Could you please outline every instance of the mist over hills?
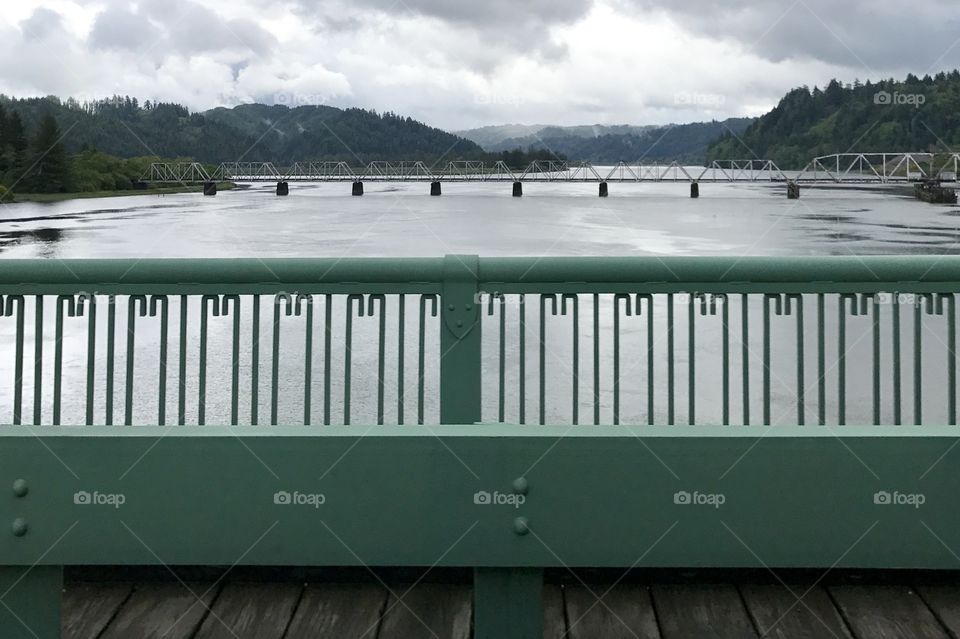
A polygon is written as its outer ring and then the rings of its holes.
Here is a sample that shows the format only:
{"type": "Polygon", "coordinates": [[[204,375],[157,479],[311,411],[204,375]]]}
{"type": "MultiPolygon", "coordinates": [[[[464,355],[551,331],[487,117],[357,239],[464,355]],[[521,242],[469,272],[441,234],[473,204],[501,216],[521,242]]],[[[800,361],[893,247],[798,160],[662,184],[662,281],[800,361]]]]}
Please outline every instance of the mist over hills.
{"type": "Polygon", "coordinates": [[[613,125],[553,126],[510,125],[486,127],[457,132],[462,136],[477,143],[489,152],[510,149],[521,149],[527,151],[550,151],[576,161],[585,161],[597,164],[613,164],[621,161],[630,163],[642,160],[648,162],[677,160],[682,162],[699,163],[705,161],[708,146],[725,134],[739,134],[754,122],[754,118],[732,118],[722,121],[660,126],[613,125]]]}

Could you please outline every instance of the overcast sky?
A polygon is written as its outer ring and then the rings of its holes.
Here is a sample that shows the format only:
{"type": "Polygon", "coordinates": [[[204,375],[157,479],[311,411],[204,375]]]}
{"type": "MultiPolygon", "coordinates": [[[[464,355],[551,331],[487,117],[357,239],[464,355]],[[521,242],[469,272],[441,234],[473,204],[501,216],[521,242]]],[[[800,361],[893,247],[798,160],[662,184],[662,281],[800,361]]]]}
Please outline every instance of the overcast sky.
{"type": "Polygon", "coordinates": [[[772,107],[784,92],[798,85],[824,85],[832,76],[848,81],[931,73],[960,66],[960,14],[955,0],[795,0],[687,0],[672,3],[650,0],[317,0],[4,0],[0,18],[0,92],[15,96],[55,94],[83,99],[120,94],[178,102],[198,110],[253,101],[352,106],[394,111],[449,130],[499,123],[612,124],[652,124],[760,114],[772,107]]]}

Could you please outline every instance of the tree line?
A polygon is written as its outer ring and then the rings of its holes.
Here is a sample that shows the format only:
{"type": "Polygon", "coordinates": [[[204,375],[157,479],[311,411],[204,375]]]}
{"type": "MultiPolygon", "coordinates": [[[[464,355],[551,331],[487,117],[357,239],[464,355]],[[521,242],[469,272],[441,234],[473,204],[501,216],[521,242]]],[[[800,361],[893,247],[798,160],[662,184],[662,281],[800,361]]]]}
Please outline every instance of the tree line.
{"type": "Polygon", "coordinates": [[[212,165],[232,161],[270,161],[282,167],[296,161],[344,161],[355,166],[375,160],[420,160],[430,164],[459,160],[503,161],[518,170],[537,159],[566,159],[541,149],[487,153],[475,143],[395,113],[319,106],[287,107],[283,105],[250,104],[195,113],[178,104],[144,101],[124,95],[90,102],[52,97],[16,99],[0,96],[0,185],[23,193],[57,193],[133,189],[150,162],[165,158],[180,158],[212,165]]]}
{"type": "Polygon", "coordinates": [[[740,135],[725,135],[708,148],[708,159],[772,159],[783,169],[801,169],[814,157],[846,152],[942,152],[955,150],[960,143],[960,70],[921,78],[911,74],[901,81],[890,79],[874,83],[857,81],[844,85],[834,78],[824,89],[803,87],[788,92],[773,110],[762,117],[740,135]]]}

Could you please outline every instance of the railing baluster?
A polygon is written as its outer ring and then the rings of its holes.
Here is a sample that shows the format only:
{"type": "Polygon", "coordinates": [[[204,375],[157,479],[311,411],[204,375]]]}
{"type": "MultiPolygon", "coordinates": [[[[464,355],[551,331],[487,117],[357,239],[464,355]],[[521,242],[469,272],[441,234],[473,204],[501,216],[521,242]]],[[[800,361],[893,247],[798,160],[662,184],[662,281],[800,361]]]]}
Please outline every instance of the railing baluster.
{"type": "Polygon", "coordinates": [[[139,313],[140,317],[145,317],[147,310],[147,301],[144,295],[130,295],[127,300],[127,333],[125,393],[125,406],[124,421],[125,425],[132,425],[133,397],[135,353],[136,317],[136,306],[140,305],[139,313]]]}
{"type": "Polygon", "coordinates": [[[555,316],[557,309],[557,300],[555,295],[540,295],[539,334],[539,425],[545,425],[546,384],[545,386],[546,370],[546,361],[545,357],[546,347],[545,343],[546,339],[546,303],[548,298],[552,305],[552,311],[555,316]]]}
{"type": "Polygon", "coordinates": [[[43,366],[42,362],[43,358],[43,327],[44,316],[42,295],[35,295],[35,344],[34,367],[34,424],[39,426],[42,422],[42,372],[43,366]]]}
{"type": "Polygon", "coordinates": [[[670,292],[667,296],[667,311],[668,353],[667,359],[668,369],[668,424],[672,426],[675,422],[674,374],[674,359],[675,355],[674,350],[674,295],[670,292]]]}
{"type": "Polygon", "coordinates": [[[795,300],[797,307],[797,339],[796,343],[797,353],[797,397],[798,425],[805,425],[805,381],[804,358],[805,354],[804,341],[804,305],[803,296],[798,294],[786,295],[786,307],[788,315],[791,311],[791,300],[795,300]]]}
{"type": "Polygon", "coordinates": [[[881,364],[880,341],[880,308],[877,304],[877,299],[875,295],[863,295],[861,298],[861,305],[864,305],[869,299],[871,306],[869,311],[873,313],[872,340],[873,374],[873,419],[874,425],[879,425],[881,421],[881,391],[880,368],[881,364]]]}
{"type": "Polygon", "coordinates": [[[306,315],[304,354],[304,425],[311,425],[312,402],[311,395],[312,372],[313,326],[313,299],[312,295],[299,294],[296,300],[297,314],[299,314],[301,302],[305,301],[307,306],[306,315]]]}
{"type": "Polygon", "coordinates": [[[397,367],[398,375],[397,385],[398,393],[397,405],[398,425],[404,425],[404,353],[405,331],[405,295],[401,293],[398,300],[398,363],[397,367]]]}
{"type": "Polygon", "coordinates": [[[426,307],[427,303],[431,302],[431,317],[437,317],[438,311],[438,299],[436,295],[420,295],[419,330],[418,367],[418,424],[424,424],[425,382],[425,339],[426,307]]]}
{"type": "Polygon", "coordinates": [[[378,380],[377,403],[377,421],[378,425],[383,425],[385,418],[385,392],[386,382],[385,377],[386,373],[385,368],[386,344],[386,297],[382,294],[369,295],[368,302],[368,315],[373,317],[375,312],[375,303],[379,301],[380,311],[380,316],[378,328],[378,380]]]}
{"type": "Polygon", "coordinates": [[[956,302],[954,294],[948,294],[941,297],[946,299],[948,306],[948,350],[947,354],[948,360],[948,425],[956,425],[957,418],[956,411],[956,365],[957,361],[956,350],[956,302]]]}
{"type": "Polygon", "coordinates": [[[253,294],[251,353],[251,425],[255,426],[258,425],[258,406],[259,384],[259,354],[260,348],[259,344],[260,326],[260,294],[253,294]]]}
{"type": "Polygon", "coordinates": [[[695,416],[695,398],[696,394],[695,387],[696,374],[695,367],[695,310],[694,305],[695,295],[691,294],[688,299],[688,353],[689,357],[688,370],[688,421],[689,425],[695,425],[696,421],[695,416]]]}
{"type": "Polygon", "coordinates": [[[921,306],[923,302],[923,296],[917,297],[914,311],[914,421],[915,425],[920,425],[922,417],[922,339],[921,333],[922,321],[921,306]]]}
{"type": "Polygon", "coordinates": [[[826,425],[826,392],[825,379],[826,375],[825,368],[825,296],[822,292],[817,295],[818,339],[818,416],[820,425],[826,425]]]}
{"type": "Polygon", "coordinates": [[[179,378],[178,401],[178,425],[185,425],[186,417],[186,369],[187,347],[188,295],[180,295],[180,320],[179,351],[179,378]]]}
{"type": "Polygon", "coordinates": [[[749,348],[749,300],[747,294],[741,294],[741,326],[742,348],[742,395],[743,425],[750,425],[749,362],[750,353],[749,348]]]}
{"type": "Polygon", "coordinates": [[[892,322],[892,347],[893,351],[892,355],[893,371],[893,409],[894,417],[893,421],[894,425],[901,425],[902,421],[901,408],[901,346],[900,299],[900,292],[893,293],[892,310],[893,315],[892,322]]]}
{"type": "Polygon", "coordinates": [[[106,392],[105,425],[113,425],[114,400],[114,375],[115,353],[116,311],[116,300],[115,295],[108,295],[108,320],[106,376],[106,392]]]}
{"type": "Polygon", "coordinates": [[[572,380],[572,424],[577,425],[579,421],[579,306],[578,295],[574,294],[565,294],[561,296],[561,314],[567,315],[567,302],[570,301],[572,305],[573,320],[572,324],[573,336],[573,352],[572,363],[573,367],[572,380]]]}
{"type": "Polygon", "coordinates": [[[223,315],[229,315],[229,302],[233,302],[232,350],[231,367],[231,425],[239,425],[239,385],[240,367],[239,362],[241,318],[241,301],[239,295],[223,295],[222,310],[223,315]]]}
{"type": "Polygon", "coordinates": [[[53,408],[53,425],[60,425],[61,421],[62,364],[63,356],[63,315],[65,307],[72,318],[76,315],[76,303],[73,295],[61,295],[57,297],[56,307],[54,373],[53,408]]]}
{"type": "Polygon", "coordinates": [[[525,414],[526,404],[525,392],[526,374],[526,354],[525,339],[526,327],[525,316],[526,312],[525,307],[525,295],[520,293],[519,330],[519,424],[526,424],[525,414]]]}
{"type": "Polygon", "coordinates": [[[351,401],[351,375],[353,316],[353,302],[358,301],[358,315],[363,318],[365,312],[363,295],[352,294],[347,296],[346,319],[344,378],[344,425],[350,425],[351,401]]]}
{"type": "Polygon", "coordinates": [[[325,317],[324,324],[325,328],[324,349],[324,425],[330,425],[331,421],[331,375],[332,367],[331,363],[332,355],[332,314],[333,298],[332,294],[325,294],[325,317]]]}
{"type": "Polygon", "coordinates": [[[641,300],[646,300],[647,304],[647,402],[648,424],[653,426],[654,422],[654,397],[655,393],[654,380],[654,299],[652,295],[648,294],[638,294],[636,298],[636,311],[638,315],[642,314],[641,300]]]}
{"type": "MultiPolygon", "coordinates": [[[[730,366],[729,331],[729,302],[727,294],[719,295],[723,301],[722,318],[722,390],[723,396],[722,419],[723,425],[729,425],[730,416],[730,400],[729,393],[730,389],[729,370],[730,366]]],[[[651,411],[651,426],[652,424],[652,409],[651,411]]]]}
{"type": "Polygon", "coordinates": [[[620,421],[620,301],[626,302],[624,306],[627,317],[632,315],[630,295],[626,294],[615,294],[613,300],[614,309],[613,338],[613,425],[619,425],[620,421]]]}
{"type": "MultiPolygon", "coordinates": [[[[150,300],[150,316],[156,316],[158,302],[160,306],[161,325],[160,334],[160,348],[158,404],[158,425],[165,426],[166,406],[167,364],[169,323],[168,308],[169,301],[167,295],[153,295],[150,300]]],[[[95,308],[91,302],[91,314],[95,308]]]]}
{"type": "Polygon", "coordinates": [[[85,299],[89,304],[87,346],[86,408],[86,425],[94,425],[94,404],[95,400],[94,391],[95,383],[96,345],[96,298],[93,294],[83,294],[79,297],[78,304],[79,309],[82,315],[85,299]]]}
{"type": "Polygon", "coordinates": [[[25,298],[21,295],[7,295],[3,306],[3,313],[5,317],[10,317],[16,314],[16,333],[14,377],[14,395],[12,425],[20,425],[22,421],[23,377],[24,349],[25,305],[25,298]]]}
{"type": "Polygon", "coordinates": [[[593,378],[594,384],[594,425],[600,425],[600,312],[599,294],[593,293],[593,346],[594,374],[593,378]]]}
{"type": "Polygon", "coordinates": [[[782,313],[782,300],[778,294],[765,294],[763,297],[763,330],[762,363],[763,367],[762,384],[763,388],[762,392],[763,402],[763,425],[770,425],[771,418],[770,411],[771,378],[770,371],[770,302],[774,300],[778,314],[782,313]]]}
{"type": "Polygon", "coordinates": [[[208,320],[207,315],[209,302],[213,302],[213,311],[215,315],[219,315],[220,310],[219,303],[219,296],[213,295],[205,295],[201,297],[200,326],[199,364],[198,375],[198,425],[205,425],[206,383],[207,355],[208,327],[208,320]]]}

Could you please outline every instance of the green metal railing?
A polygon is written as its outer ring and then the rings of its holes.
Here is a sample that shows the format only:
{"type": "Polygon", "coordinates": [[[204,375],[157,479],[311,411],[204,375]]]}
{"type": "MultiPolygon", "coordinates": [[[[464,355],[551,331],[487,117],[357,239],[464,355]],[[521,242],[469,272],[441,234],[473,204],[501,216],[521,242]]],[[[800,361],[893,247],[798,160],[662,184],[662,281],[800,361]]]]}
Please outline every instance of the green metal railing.
{"type": "Polygon", "coordinates": [[[475,568],[475,637],[538,637],[542,568],[571,566],[880,567],[942,568],[956,561],[945,548],[960,547],[960,516],[953,505],[960,475],[950,452],[956,441],[956,295],[960,290],[960,257],[787,258],[497,258],[449,256],[429,259],[259,260],[5,260],[0,271],[0,414],[12,424],[0,428],[0,479],[14,489],[0,500],[0,518],[11,523],[0,544],[0,637],[56,637],[63,565],[100,564],[323,565],[469,566],[475,568]],[[925,511],[883,506],[885,490],[924,493],[925,511]],[[311,490],[324,493],[323,508],[297,508],[276,496],[311,490]],[[682,495],[724,493],[724,509],[693,507],[682,495]],[[123,507],[98,507],[97,495],[123,495],[123,507]],[[509,494],[508,507],[489,498],[509,494]]]}
{"type": "Polygon", "coordinates": [[[453,376],[471,378],[482,389],[465,421],[555,424],[782,424],[845,424],[851,411],[860,423],[922,424],[925,411],[943,423],[956,424],[956,261],[952,258],[778,258],[490,259],[450,257],[412,260],[188,260],[7,262],[0,276],[0,324],[9,365],[0,368],[0,408],[14,424],[302,424],[347,425],[358,417],[376,424],[441,423],[440,370],[449,348],[456,348],[447,368],[453,376]]]}

